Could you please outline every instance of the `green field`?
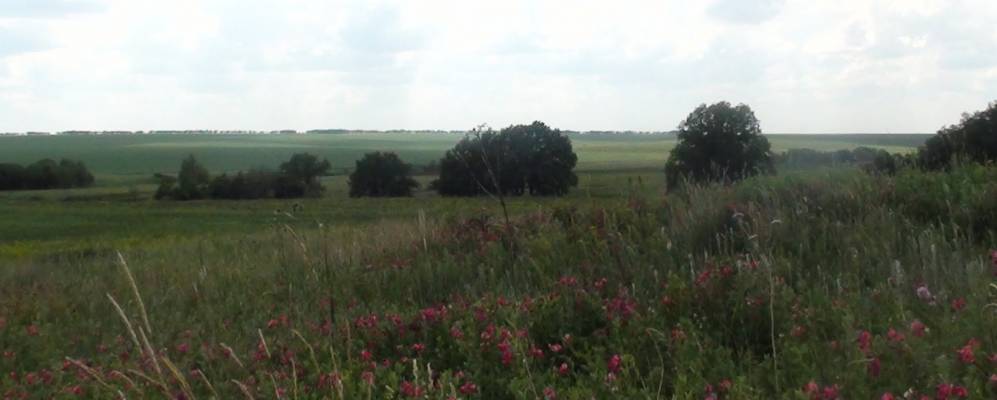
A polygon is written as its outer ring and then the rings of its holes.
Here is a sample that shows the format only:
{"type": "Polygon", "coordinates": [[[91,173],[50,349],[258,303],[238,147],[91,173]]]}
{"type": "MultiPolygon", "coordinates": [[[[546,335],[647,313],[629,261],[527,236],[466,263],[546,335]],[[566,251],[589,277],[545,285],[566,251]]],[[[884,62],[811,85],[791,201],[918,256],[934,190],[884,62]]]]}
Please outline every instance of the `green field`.
{"type": "MultiPolygon", "coordinates": [[[[665,194],[661,169],[674,140],[664,136],[574,136],[580,185],[564,198],[510,198],[511,223],[506,224],[496,200],[488,198],[443,198],[423,188],[410,198],[349,199],[345,171],[364,151],[396,151],[415,165],[436,159],[458,139],[458,135],[371,133],[341,135],[28,137],[0,138],[0,162],[31,162],[41,158],[82,158],[97,174],[98,184],[92,188],[0,193],[0,394],[3,398],[364,399],[846,399],[885,398],[997,398],[997,166],[965,165],[942,172],[903,170],[894,176],[868,174],[854,167],[785,171],[728,185],[691,186],[665,194]],[[276,164],[303,150],[327,157],[340,172],[322,180],[328,191],[318,199],[178,202],[152,200],[154,172],[174,172],[183,156],[193,153],[215,173],[276,164]]],[[[827,151],[864,145],[907,153],[928,137],[915,135],[771,135],[774,149],[813,148],[827,151]]],[[[417,176],[424,185],[434,177],[417,176]]]]}
{"type": "MultiPolygon", "coordinates": [[[[0,137],[0,162],[30,163],[43,158],[66,158],[83,160],[98,178],[94,188],[64,190],[0,192],[0,254],[0,258],[84,250],[143,246],[166,240],[196,240],[205,235],[257,232],[272,223],[274,210],[287,209],[292,201],[209,201],[186,203],[158,202],[149,200],[156,187],[153,172],[175,173],[181,159],[192,153],[215,174],[259,167],[274,169],[296,152],[308,152],[328,158],[336,175],[323,180],[327,191],[324,199],[297,200],[302,207],[299,217],[332,225],[367,224],[384,220],[411,219],[421,211],[436,216],[488,206],[487,199],[458,200],[436,199],[434,194],[422,189],[414,199],[348,199],[345,173],[362,154],[372,151],[396,151],[407,161],[420,166],[437,159],[460,138],[459,134],[431,133],[356,133],[348,134],[246,135],[172,134],[140,135],[0,137]]],[[[619,198],[628,189],[624,182],[641,178],[643,191],[660,191],[663,175],[660,171],[676,139],[663,135],[574,135],[572,141],[579,158],[578,171],[581,185],[566,200],[619,198]]],[[[773,149],[812,148],[826,151],[866,146],[883,148],[896,152],[908,152],[926,139],[926,135],[771,135],[773,149]]],[[[526,209],[558,200],[515,199],[512,206],[526,209]]],[[[432,177],[423,176],[418,178],[425,188],[432,177]]]]}

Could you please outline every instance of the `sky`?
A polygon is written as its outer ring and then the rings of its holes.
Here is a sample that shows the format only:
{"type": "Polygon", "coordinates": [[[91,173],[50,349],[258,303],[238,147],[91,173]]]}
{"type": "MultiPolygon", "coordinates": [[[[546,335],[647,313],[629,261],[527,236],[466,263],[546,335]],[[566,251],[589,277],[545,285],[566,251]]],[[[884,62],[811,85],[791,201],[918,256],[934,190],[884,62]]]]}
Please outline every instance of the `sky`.
{"type": "Polygon", "coordinates": [[[749,104],[767,133],[928,133],[958,121],[963,112],[981,110],[997,98],[997,0],[745,0],[679,1],[405,0],[0,0],[0,131],[204,129],[468,129],[483,123],[496,127],[541,120],[558,129],[672,131],[698,104],[726,101],[749,104]]]}

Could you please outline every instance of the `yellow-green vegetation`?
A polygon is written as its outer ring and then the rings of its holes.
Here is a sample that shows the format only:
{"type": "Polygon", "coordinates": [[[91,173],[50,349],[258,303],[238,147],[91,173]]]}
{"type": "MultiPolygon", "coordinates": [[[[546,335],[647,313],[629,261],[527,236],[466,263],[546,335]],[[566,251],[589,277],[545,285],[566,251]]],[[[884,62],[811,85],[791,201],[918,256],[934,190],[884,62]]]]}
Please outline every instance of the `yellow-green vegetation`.
{"type": "MultiPolygon", "coordinates": [[[[15,398],[394,398],[577,399],[600,398],[902,398],[994,398],[997,385],[997,167],[969,165],[942,172],[903,170],[894,175],[871,175],[854,168],[812,170],[753,177],[733,185],[690,186],[665,194],[662,169],[667,138],[599,138],[576,139],[580,185],[564,198],[509,198],[513,222],[507,226],[492,198],[442,198],[423,189],[410,198],[349,198],[344,175],[325,178],[325,197],[315,199],[175,202],[150,200],[154,186],[123,181],[95,189],[5,193],[0,201],[0,371],[0,394],[15,398]],[[645,147],[662,146],[656,161],[645,147]]],[[[116,168],[92,166],[101,174],[121,176],[146,167],[116,168]]],[[[835,149],[839,142],[810,138],[801,140],[835,149]]],[[[232,158],[225,165],[238,169],[251,160],[232,158]]],[[[861,137],[844,146],[877,145],[861,137]]],[[[174,168],[190,147],[164,165],[174,168]]],[[[398,149],[372,146],[355,152],[398,149]]],[[[442,153],[426,150],[426,161],[442,153]]],[[[210,167],[210,155],[198,155],[210,167]]]]}

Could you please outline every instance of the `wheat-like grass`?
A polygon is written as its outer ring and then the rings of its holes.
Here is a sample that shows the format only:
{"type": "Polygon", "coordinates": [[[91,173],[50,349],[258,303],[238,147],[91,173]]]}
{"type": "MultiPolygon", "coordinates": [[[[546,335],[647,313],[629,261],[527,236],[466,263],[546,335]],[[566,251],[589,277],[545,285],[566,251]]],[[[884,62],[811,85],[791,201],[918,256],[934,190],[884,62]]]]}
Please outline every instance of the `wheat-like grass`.
{"type": "Polygon", "coordinates": [[[77,360],[67,357],[66,356],[66,360],[73,364],[82,370],[86,373],[92,378],[96,380],[99,384],[108,390],[114,392],[118,393],[121,398],[125,398],[124,394],[119,390],[113,387],[103,380],[99,374],[91,368],[87,366],[83,363],[77,360]]]}
{"type": "Polygon", "coordinates": [[[233,379],[230,381],[235,384],[237,386],[247,399],[252,400],[254,399],[254,397],[247,387],[242,383],[237,380],[233,379]]]}
{"type": "Polygon", "coordinates": [[[137,330],[145,346],[145,349],[153,364],[154,369],[156,370],[157,374],[162,381],[163,377],[163,373],[157,357],[155,352],[143,329],[141,327],[137,330]]]}
{"type": "Polygon", "coordinates": [[[258,334],[264,349],[266,355],[268,359],[272,357],[266,341],[265,338],[260,329],[258,329],[258,334]]]}
{"type": "Polygon", "coordinates": [[[127,279],[133,291],[133,293],[139,305],[140,311],[146,330],[150,335],[153,333],[146,310],[145,306],[136,283],[124,258],[120,252],[116,252],[119,262],[125,273],[127,279]]]}
{"type": "Polygon", "coordinates": [[[224,343],[220,343],[221,347],[226,350],[226,352],[229,356],[240,368],[245,369],[244,365],[238,357],[234,350],[230,347],[224,343]]]}
{"type": "Polygon", "coordinates": [[[169,371],[181,386],[181,390],[189,399],[193,400],[196,398],[193,393],[192,389],[188,382],[184,376],[179,370],[174,363],[171,362],[166,356],[162,357],[162,361],[169,371]]]}

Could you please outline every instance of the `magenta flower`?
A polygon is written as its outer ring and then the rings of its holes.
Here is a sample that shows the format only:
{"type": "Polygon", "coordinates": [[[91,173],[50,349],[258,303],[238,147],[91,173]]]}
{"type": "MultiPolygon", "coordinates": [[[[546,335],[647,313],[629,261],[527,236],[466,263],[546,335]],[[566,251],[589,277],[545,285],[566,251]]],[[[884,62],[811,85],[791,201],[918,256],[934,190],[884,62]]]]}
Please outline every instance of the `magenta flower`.
{"type": "Polygon", "coordinates": [[[608,370],[612,373],[619,373],[621,366],[622,362],[621,358],[618,354],[614,354],[607,363],[608,370]]]}

